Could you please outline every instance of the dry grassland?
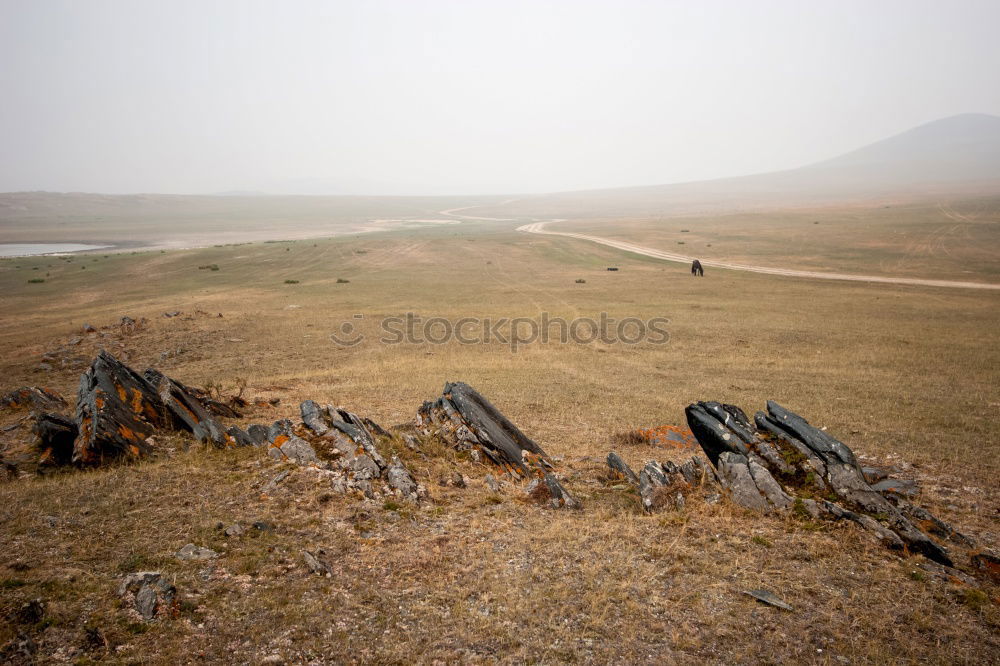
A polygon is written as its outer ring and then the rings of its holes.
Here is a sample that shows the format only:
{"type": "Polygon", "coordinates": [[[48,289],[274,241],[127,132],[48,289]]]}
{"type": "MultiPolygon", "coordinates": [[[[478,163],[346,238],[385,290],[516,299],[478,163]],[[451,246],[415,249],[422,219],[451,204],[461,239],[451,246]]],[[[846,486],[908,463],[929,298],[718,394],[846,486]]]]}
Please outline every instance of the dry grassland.
{"type": "MultiPolygon", "coordinates": [[[[325,240],[256,244],[173,252],[0,261],[0,367],[4,388],[41,383],[72,395],[80,367],[103,344],[138,369],[152,365],[191,385],[247,379],[251,396],[282,398],[278,408],[256,408],[248,423],[295,415],[302,398],[339,404],[388,426],[409,421],[422,401],[436,396],[446,380],[463,380],[478,388],[563,465],[568,488],[584,502],[583,512],[556,512],[528,503],[516,487],[494,495],[481,482],[489,470],[442,448],[419,454],[395,445],[432,497],[426,504],[367,506],[323,488],[307,470],[298,469],[268,498],[260,490],[281,468],[256,451],[220,452],[186,447],[180,436],[160,442],[173,453],[143,464],[19,481],[0,486],[0,610],[4,615],[30,598],[48,600],[47,626],[30,629],[45,661],[107,660],[130,663],[257,662],[275,654],[290,662],[414,662],[819,663],[989,663],[1000,659],[998,587],[986,584],[982,593],[919,569],[920,559],[894,557],[853,527],[750,515],[728,503],[691,502],[684,511],[642,515],[636,495],[604,476],[603,461],[615,432],[683,421],[683,407],[697,399],[716,399],[754,410],[775,398],[876,461],[902,465],[922,483],[921,503],[991,547],[997,547],[1000,388],[1000,294],[818,282],[719,271],[695,280],[684,267],[639,258],[581,241],[514,234],[510,225],[464,224],[452,227],[325,240]],[[414,312],[426,317],[536,317],[543,311],[562,317],[669,317],[668,345],[528,345],[514,353],[504,344],[378,344],[378,318],[414,312]],[[182,600],[177,617],[144,624],[120,607],[114,593],[124,572],[159,569],[173,576],[182,600]],[[146,329],[120,339],[67,344],[84,323],[106,326],[126,314],[150,319],[146,329]],[[357,324],[367,340],[352,348],[337,347],[328,337],[345,320],[357,324]],[[768,588],[794,606],[794,613],[762,606],[740,592],[747,588],[768,588]],[[210,562],[180,562],[171,553],[190,541],[222,553],[210,562]],[[336,575],[326,579],[307,573],[301,550],[323,550],[336,575]],[[273,526],[230,539],[216,527],[236,522],[273,526]],[[438,484],[456,471],[469,478],[465,489],[438,484]],[[37,370],[46,351],[57,351],[51,371],[37,370]]],[[[669,449],[639,446],[619,450],[630,464],[684,455],[669,449]]],[[[0,645],[24,629],[10,622],[0,630],[0,645]]]]}

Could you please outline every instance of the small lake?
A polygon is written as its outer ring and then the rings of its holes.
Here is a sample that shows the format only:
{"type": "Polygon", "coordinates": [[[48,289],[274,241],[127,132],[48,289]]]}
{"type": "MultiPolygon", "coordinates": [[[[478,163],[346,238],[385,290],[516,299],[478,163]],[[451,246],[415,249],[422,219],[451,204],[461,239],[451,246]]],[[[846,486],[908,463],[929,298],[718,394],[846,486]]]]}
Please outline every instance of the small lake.
{"type": "Polygon", "coordinates": [[[71,243],[20,243],[4,244],[0,243],[0,257],[15,257],[69,253],[113,247],[109,245],[94,245],[71,243]]]}

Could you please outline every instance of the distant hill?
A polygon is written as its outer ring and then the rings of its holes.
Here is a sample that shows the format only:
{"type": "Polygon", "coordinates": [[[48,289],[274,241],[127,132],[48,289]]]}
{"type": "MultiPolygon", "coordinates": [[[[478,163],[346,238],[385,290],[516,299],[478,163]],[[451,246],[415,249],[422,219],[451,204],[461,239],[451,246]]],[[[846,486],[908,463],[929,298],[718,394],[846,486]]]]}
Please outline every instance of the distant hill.
{"type": "Polygon", "coordinates": [[[0,240],[46,240],[55,235],[74,240],[142,239],[176,236],[183,228],[212,229],[224,235],[242,226],[286,238],[292,228],[296,238],[317,235],[316,226],[356,229],[372,218],[436,216],[437,211],[474,206],[467,214],[482,218],[535,218],[640,217],[826,204],[894,198],[926,198],[1000,193],[1000,118],[982,114],[965,114],[934,121],[835,158],[791,170],[734,178],[676,184],[529,195],[469,197],[335,196],[274,196],[240,192],[198,196],[150,194],[130,195],[34,192],[0,194],[0,240]]]}
{"type": "Polygon", "coordinates": [[[967,194],[1000,193],[1000,117],[981,114],[961,114],[926,124],[835,158],[791,170],[741,177],[676,184],[556,193],[525,197],[507,206],[481,210],[478,214],[560,217],[636,216],[792,205],[808,205],[883,198],[967,194]]]}

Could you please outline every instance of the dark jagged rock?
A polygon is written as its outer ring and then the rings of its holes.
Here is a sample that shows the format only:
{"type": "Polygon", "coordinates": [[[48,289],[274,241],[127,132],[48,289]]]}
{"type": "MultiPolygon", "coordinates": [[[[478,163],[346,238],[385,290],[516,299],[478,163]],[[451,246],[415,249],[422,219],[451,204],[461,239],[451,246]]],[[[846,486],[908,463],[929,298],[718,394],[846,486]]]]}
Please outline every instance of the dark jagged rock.
{"type": "Polygon", "coordinates": [[[629,481],[630,483],[639,484],[639,478],[623,459],[616,452],[609,452],[607,459],[607,463],[613,475],[619,478],[629,481]]]}
{"type": "Polygon", "coordinates": [[[747,428],[746,417],[738,408],[714,402],[700,402],[689,406],[685,411],[689,427],[712,464],[717,467],[720,454],[730,452],[745,456],[749,451],[747,445],[752,438],[745,437],[747,428]],[[734,411],[743,416],[741,420],[732,413],[734,411]],[[727,410],[727,406],[733,411],[727,410]]]}
{"type": "Polygon", "coordinates": [[[16,410],[26,409],[39,412],[60,410],[68,407],[66,400],[56,392],[42,387],[22,387],[0,396],[0,408],[16,410]]]}
{"type": "Polygon", "coordinates": [[[153,369],[147,369],[144,373],[144,377],[149,384],[155,388],[161,401],[171,412],[175,420],[192,433],[196,439],[222,447],[236,444],[230,441],[222,427],[202,403],[182,384],[153,369]]]}
{"type": "Polygon", "coordinates": [[[43,413],[38,415],[32,429],[38,440],[37,445],[39,453],[38,464],[66,465],[72,461],[74,443],[78,434],[77,424],[69,418],[58,414],[50,413],[43,413]]]}
{"type": "Polygon", "coordinates": [[[85,464],[99,464],[109,458],[127,457],[134,458],[149,453],[153,448],[145,441],[158,429],[176,429],[175,417],[167,408],[154,387],[143,377],[108,353],[102,350],[86,372],[81,376],[76,411],[76,419],[79,429],[73,456],[74,462],[85,464]]]}
{"type": "Polygon", "coordinates": [[[518,476],[524,476],[534,469],[547,470],[553,468],[544,451],[511,422],[484,397],[471,387],[461,381],[445,384],[442,396],[431,402],[424,403],[419,410],[416,421],[418,431],[425,436],[438,435],[448,443],[458,449],[471,451],[474,457],[484,456],[494,464],[518,476]]]}
{"type": "MultiPolygon", "coordinates": [[[[950,566],[952,562],[947,552],[885,496],[869,485],[853,452],[841,442],[775,402],[769,400],[766,413],[759,411],[755,416],[756,430],[738,407],[702,402],[688,406],[686,411],[691,428],[709,458],[718,469],[720,481],[738,504],[761,512],[794,507],[798,501],[812,514],[852,520],[872,532],[890,547],[906,547],[935,561],[950,566]]],[[[928,513],[920,509],[926,516],[916,522],[934,526],[946,533],[928,513]]]]}

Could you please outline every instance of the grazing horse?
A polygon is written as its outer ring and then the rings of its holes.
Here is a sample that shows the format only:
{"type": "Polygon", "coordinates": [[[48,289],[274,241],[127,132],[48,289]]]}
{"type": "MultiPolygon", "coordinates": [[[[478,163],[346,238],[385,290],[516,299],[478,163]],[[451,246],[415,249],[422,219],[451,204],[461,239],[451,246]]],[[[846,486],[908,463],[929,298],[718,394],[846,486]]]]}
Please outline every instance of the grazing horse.
{"type": "Polygon", "coordinates": [[[692,264],[691,269],[691,275],[704,276],[704,271],[702,266],[699,260],[695,259],[692,264]]]}

